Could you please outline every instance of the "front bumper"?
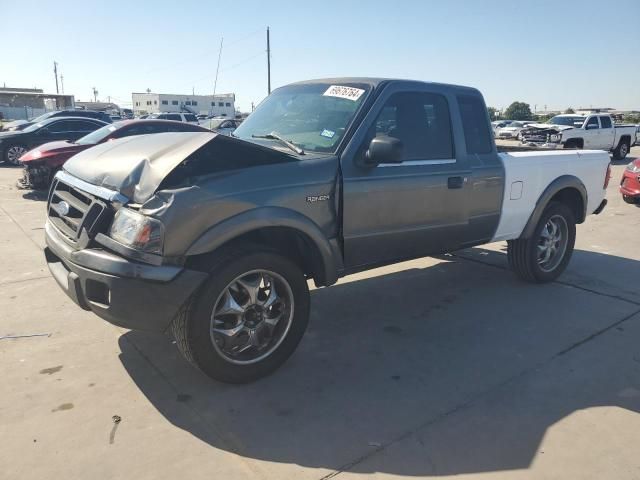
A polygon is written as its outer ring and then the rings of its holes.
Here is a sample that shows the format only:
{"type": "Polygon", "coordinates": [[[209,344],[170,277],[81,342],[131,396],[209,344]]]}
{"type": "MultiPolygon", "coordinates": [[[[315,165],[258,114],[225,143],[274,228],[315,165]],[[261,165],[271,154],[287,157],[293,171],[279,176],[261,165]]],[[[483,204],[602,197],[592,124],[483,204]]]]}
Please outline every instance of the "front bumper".
{"type": "Polygon", "coordinates": [[[131,261],[102,249],[87,248],[82,250],[73,250],[61,237],[57,230],[47,221],[45,232],[46,243],[45,254],[48,266],[55,280],[70,298],[83,309],[91,311],[103,319],[115,325],[131,329],[160,332],[165,331],[176,314],[187,300],[208,277],[206,273],[175,266],[154,266],[131,261]]]}
{"type": "Polygon", "coordinates": [[[563,145],[559,143],[545,142],[547,143],[532,142],[524,140],[522,143],[528,146],[535,147],[547,150],[550,149],[559,149],[563,148],[563,145]]]}

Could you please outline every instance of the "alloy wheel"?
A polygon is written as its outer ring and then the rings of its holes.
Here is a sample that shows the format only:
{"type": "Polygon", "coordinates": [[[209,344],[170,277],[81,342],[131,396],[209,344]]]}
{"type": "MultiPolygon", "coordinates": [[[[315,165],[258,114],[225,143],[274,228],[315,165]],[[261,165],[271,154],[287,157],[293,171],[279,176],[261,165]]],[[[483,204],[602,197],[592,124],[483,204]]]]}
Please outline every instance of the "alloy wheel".
{"type": "Polygon", "coordinates": [[[217,352],[229,362],[237,364],[249,364],[259,362],[273,353],[286,337],[292,322],[294,310],[293,294],[289,283],[279,274],[265,270],[254,270],[241,275],[229,283],[217,299],[212,312],[210,334],[213,345],[217,352]]]}
{"type": "Polygon", "coordinates": [[[19,164],[19,160],[21,156],[25,154],[27,150],[24,146],[14,145],[9,148],[6,153],[7,159],[10,163],[15,165],[19,164]]]}
{"type": "Polygon", "coordinates": [[[548,272],[553,271],[561,262],[564,256],[567,246],[568,240],[568,227],[565,218],[559,215],[554,215],[548,219],[540,234],[537,247],[537,262],[541,270],[548,272]]]}

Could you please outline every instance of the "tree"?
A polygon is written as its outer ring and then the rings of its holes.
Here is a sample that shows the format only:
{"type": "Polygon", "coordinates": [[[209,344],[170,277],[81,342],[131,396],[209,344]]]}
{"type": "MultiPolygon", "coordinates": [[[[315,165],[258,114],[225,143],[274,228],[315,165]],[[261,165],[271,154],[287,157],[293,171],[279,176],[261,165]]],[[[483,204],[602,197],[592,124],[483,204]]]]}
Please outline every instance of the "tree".
{"type": "Polygon", "coordinates": [[[493,107],[489,107],[487,108],[489,116],[489,117],[491,121],[498,120],[500,117],[498,109],[497,109],[493,107]]]}
{"type": "Polygon", "coordinates": [[[522,102],[516,101],[511,104],[505,111],[503,116],[508,119],[513,120],[529,120],[533,118],[533,115],[530,108],[529,104],[522,102]]]}
{"type": "Polygon", "coordinates": [[[575,110],[573,108],[569,107],[564,111],[564,114],[575,114],[575,110]]]}

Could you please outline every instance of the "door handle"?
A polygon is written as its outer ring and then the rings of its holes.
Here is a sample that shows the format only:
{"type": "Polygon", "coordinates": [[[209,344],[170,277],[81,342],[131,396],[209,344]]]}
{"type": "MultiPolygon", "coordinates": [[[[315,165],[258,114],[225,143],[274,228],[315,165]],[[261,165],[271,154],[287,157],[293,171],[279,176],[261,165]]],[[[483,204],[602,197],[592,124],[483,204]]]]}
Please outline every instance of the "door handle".
{"type": "Polygon", "coordinates": [[[448,188],[451,189],[458,189],[462,188],[466,180],[467,179],[460,176],[456,176],[454,177],[449,177],[448,180],[448,188]]]}

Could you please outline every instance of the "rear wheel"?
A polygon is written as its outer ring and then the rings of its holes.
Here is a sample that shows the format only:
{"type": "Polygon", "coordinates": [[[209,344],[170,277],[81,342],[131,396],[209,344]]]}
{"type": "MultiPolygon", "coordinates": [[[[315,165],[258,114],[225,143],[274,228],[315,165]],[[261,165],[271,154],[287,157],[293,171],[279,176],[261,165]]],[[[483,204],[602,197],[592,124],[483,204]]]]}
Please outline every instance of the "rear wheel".
{"type": "Polygon", "coordinates": [[[613,156],[614,160],[621,160],[625,158],[629,152],[630,148],[629,141],[625,140],[621,140],[617,148],[613,151],[613,156]]]}
{"type": "Polygon", "coordinates": [[[13,165],[19,165],[19,158],[27,152],[27,148],[23,145],[14,144],[16,145],[11,145],[5,149],[4,156],[5,161],[13,165]]]}
{"type": "Polygon", "coordinates": [[[531,237],[526,239],[520,239],[508,241],[508,259],[511,269],[521,278],[529,282],[540,283],[553,281],[565,270],[574,249],[576,231],[575,226],[575,219],[571,209],[564,204],[557,202],[551,202],[543,213],[531,237]]]}
{"type": "Polygon", "coordinates": [[[244,249],[219,254],[212,260],[211,277],[191,302],[174,320],[172,328],[179,349],[185,358],[212,378],[229,383],[246,383],[267,375],[277,369],[294,351],[306,330],[309,314],[309,292],[304,274],[296,264],[278,253],[264,250],[255,252],[244,249]]]}

